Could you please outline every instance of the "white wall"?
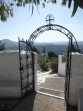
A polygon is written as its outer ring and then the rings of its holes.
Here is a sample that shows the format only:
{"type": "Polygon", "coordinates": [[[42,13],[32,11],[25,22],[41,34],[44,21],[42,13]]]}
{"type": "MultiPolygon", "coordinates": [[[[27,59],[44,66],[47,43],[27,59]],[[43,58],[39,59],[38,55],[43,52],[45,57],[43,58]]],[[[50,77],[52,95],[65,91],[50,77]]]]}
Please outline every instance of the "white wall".
{"type": "Polygon", "coordinates": [[[19,63],[19,52],[9,52],[3,51],[5,52],[0,52],[0,97],[20,97],[21,95],[21,82],[20,78],[19,63]]]}
{"type": "Polygon", "coordinates": [[[58,74],[63,75],[61,76],[65,76],[66,66],[66,62],[62,62],[62,56],[64,55],[59,55],[58,60],[58,74]]]}
{"type": "MultiPolygon", "coordinates": [[[[12,52],[14,51],[10,52],[5,51],[1,52],[0,53],[0,97],[21,97],[21,84],[20,73],[19,66],[20,68],[19,61],[19,53],[18,51],[14,52],[16,51],[12,52]]],[[[35,82],[34,80],[35,84],[35,90],[36,92],[37,82],[37,75],[36,77],[37,71],[37,53],[33,53],[34,59],[34,71],[35,75],[34,73],[35,82]]],[[[22,51],[21,54],[22,58],[26,58],[26,56],[25,51],[22,51]]],[[[29,68],[28,72],[29,74],[33,73],[32,68],[29,68]]],[[[26,59],[22,59],[23,66],[24,65],[26,65],[26,59]]],[[[30,57],[28,61],[29,65],[32,61],[32,57],[30,57]]],[[[31,82],[33,78],[33,76],[29,76],[29,81],[31,82]]],[[[26,76],[27,72],[26,74],[26,69],[23,73],[23,76],[26,76]]],[[[27,79],[24,79],[23,82],[24,85],[27,81],[27,79]]],[[[31,56],[31,53],[29,53],[27,54],[31,56]]]]}
{"type": "Polygon", "coordinates": [[[21,91],[20,87],[0,87],[0,97],[21,97],[21,91]]]}
{"type": "Polygon", "coordinates": [[[69,97],[69,102],[68,103],[73,106],[77,106],[78,102],[78,94],[80,89],[83,88],[83,55],[81,54],[72,54],[71,67],[71,73],[70,84],[69,97]]]}

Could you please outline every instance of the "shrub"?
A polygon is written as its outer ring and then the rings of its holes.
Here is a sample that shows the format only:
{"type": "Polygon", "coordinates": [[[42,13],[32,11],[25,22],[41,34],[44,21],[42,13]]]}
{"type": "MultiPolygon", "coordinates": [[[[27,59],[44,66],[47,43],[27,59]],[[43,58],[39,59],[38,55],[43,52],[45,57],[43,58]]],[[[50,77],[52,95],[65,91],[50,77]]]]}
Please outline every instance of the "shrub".
{"type": "Polygon", "coordinates": [[[53,72],[58,72],[58,59],[54,58],[51,58],[50,63],[50,68],[51,68],[53,72]]]}
{"type": "Polygon", "coordinates": [[[38,61],[38,63],[40,67],[42,70],[43,71],[48,71],[49,68],[47,63],[46,63],[44,59],[40,58],[38,61]]]}
{"type": "Polygon", "coordinates": [[[49,51],[48,54],[48,58],[50,59],[54,57],[58,58],[58,56],[55,52],[49,51]]]}

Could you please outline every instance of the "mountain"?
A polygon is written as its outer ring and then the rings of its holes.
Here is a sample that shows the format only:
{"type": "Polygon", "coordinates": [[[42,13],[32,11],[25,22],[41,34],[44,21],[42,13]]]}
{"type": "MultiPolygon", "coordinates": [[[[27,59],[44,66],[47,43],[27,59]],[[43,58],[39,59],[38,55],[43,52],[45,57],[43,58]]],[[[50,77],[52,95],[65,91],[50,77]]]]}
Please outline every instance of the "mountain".
{"type": "Polygon", "coordinates": [[[18,50],[18,42],[15,42],[8,39],[2,39],[4,40],[0,40],[2,44],[6,44],[5,45],[6,50],[18,50]]]}
{"type": "MultiPolygon", "coordinates": [[[[45,42],[34,42],[34,45],[68,45],[68,42],[64,41],[66,42],[60,42],[62,41],[58,42],[47,42],[49,43],[45,42]]],[[[12,41],[8,39],[2,39],[4,40],[0,40],[1,42],[1,43],[5,44],[5,46],[9,47],[10,45],[10,47],[18,45],[18,42],[12,41]]],[[[83,45],[83,41],[78,41],[78,45],[83,45]]]]}
{"type": "MultiPolygon", "coordinates": [[[[46,50],[46,52],[51,51],[58,53],[57,54],[61,52],[62,49],[63,53],[67,52],[68,42],[53,42],[47,43],[43,42],[45,43],[39,42],[34,42],[34,45],[41,53],[44,46],[46,50]]],[[[5,44],[6,50],[18,50],[18,42],[15,42],[8,39],[4,39],[0,41],[2,42],[1,43],[5,44]]],[[[83,41],[78,41],[78,45],[80,50],[83,52],[83,41]]]]}
{"type": "Polygon", "coordinates": [[[69,43],[67,42],[47,42],[49,43],[45,42],[34,42],[34,45],[67,45],[69,43]]]}
{"type": "Polygon", "coordinates": [[[83,45],[83,41],[78,41],[78,45],[83,45]]]}
{"type": "Polygon", "coordinates": [[[10,40],[8,39],[2,39],[4,40],[0,40],[3,45],[4,43],[6,47],[12,46],[16,46],[18,43],[10,40]]]}
{"type": "MultiPolygon", "coordinates": [[[[64,54],[65,52],[66,54],[68,46],[68,42],[55,42],[51,43],[36,43],[34,44],[37,49],[41,52],[42,52],[44,46],[46,50],[46,52],[51,51],[56,52],[56,54],[60,54],[61,50],[64,54]]],[[[78,43],[78,47],[80,50],[82,54],[83,52],[83,41],[79,41],[76,43],[78,43]]],[[[74,45],[75,46],[76,46],[75,42],[74,45]]]]}
{"type": "MultiPolygon", "coordinates": [[[[45,42],[34,42],[34,45],[68,45],[68,42],[67,41],[63,42],[59,41],[61,42],[47,42],[49,43],[45,42]]],[[[78,45],[83,45],[83,41],[77,41],[78,45]]],[[[75,45],[75,42],[74,43],[75,45]]]]}

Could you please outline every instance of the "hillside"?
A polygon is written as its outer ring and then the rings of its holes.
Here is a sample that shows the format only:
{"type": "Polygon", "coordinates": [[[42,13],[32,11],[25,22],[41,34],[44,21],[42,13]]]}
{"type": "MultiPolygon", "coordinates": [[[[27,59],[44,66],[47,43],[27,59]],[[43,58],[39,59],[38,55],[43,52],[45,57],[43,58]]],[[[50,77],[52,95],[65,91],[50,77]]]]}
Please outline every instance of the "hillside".
{"type": "Polygon", "coordinates": [[[10,50],[17,50],[18,48],[18,43],[10,40],[8,39],[2,39],[4,40],[0,40],[2,44],[5,44],[6,51],[7,50],[9,49],[10,50]]]}
{"type": "Polygon", "coordinates": [[[8,39],[5,39],[1,40],[1,43],[5,44],[6,48],[7,47],[11,46],[9,47],[13,46],[16,46],[17,44],[17,42],[12,41],[8,39]]]}
{"type": "MultiPolygon", "coordinates": [[[[46,43],[41,43],[43,42],[39,43],[38,42],[34,43],[34,45],[41,53],[43,49],[44,46],[46,50],[46,52],[50,51],[57,52],[55,53],[60,54],[61,50],[62,50],[63,53],[66,53],[67,51],[68,43],[66,42],[60,42],[46,43]]],[[[0,41],[5,44],[6,50],[18,50],[18,42],[15,42],[8,39],[4,39],[0,41]]],[[[78,41],[79,48],[82,52],[83,54],[83,41],[78,41]]]]}

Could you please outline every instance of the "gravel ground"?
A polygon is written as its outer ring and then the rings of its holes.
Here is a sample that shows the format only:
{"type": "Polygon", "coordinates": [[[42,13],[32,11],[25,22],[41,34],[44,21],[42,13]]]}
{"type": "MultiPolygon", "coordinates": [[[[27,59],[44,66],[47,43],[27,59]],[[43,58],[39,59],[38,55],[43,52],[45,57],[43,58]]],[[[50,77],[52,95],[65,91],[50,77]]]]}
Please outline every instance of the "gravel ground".
{"type": "Polygon", "coordinates": [[[22,102],[15,107],[12,111],[66,111],[66,107],[65,102],[64,100],[59,99],[44,95],[37,93],[33,94],[35,93],[33,93],[31,94],[25,98],[22,102]]]}

